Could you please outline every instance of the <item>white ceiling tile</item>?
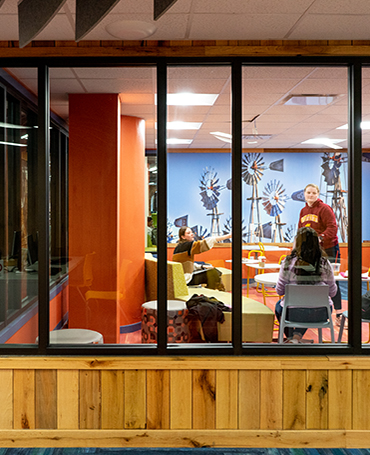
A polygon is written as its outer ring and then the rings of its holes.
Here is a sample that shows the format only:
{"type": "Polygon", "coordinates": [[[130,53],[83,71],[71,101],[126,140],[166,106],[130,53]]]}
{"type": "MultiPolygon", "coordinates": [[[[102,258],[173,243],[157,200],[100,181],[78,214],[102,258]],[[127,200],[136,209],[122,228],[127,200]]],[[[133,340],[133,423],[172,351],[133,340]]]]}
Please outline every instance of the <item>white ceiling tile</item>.
{"type": "Polygon", "coordinates": [[[292,26],[300,17],[297,15],[277,15],[267,14],[263,15],[231,14],[200,14],[193,16],[190,32],[191,39],[200,40],[245,40],[252,39],[257,40],[264,39],[268,40],[275,39],[282,39],[292,26]]]}
{"type": "Polygon", "coordinates": [[[209,12],[241,14],[265,14],[267,10],[270,14],[298,13],[302,13],[309,7],[313,0],[284,0],[277,2],[274,0],[261,0],[257,1],[251,0],[197,0],[195,3],[195,13],[205,13],[209,12]]]}
{"type": "Polygon", "coordinates": [[[87,92],[92,93],[114,93],[149,94],[153,93],[153,85],[151,80],[122,79],[107,79],[103,80],[95,79],[81,79],[81,83],[82,83],[87,92]]]}
{"type": "Polygon", "coordinates": [[[300,83],[292,92],[292,94],[347,94],[347,83],[346,79],[329,79],[319,79],[311,80],[313,79],[308,79],[300,83]]]}
{"type": "Polygon", "coordinates": [[[35,79],[36,82],[37,80],[37,68],[15,68],[11,67],[6,69],[8,71],[17,78],[21,80],[26,79],[35,79]]]}
{"type": "Polygon", "coordinates": [[[155,69],[150,67],[116,68],[109,68],[73,68],[73,70],[76,74],[76,75],[82,79],[86,78],[89,79],[148,79],[153,81],[154,86],[156,78],[155,75],[155,69]]]}
{"type": "Polygon", "coordinates": [[[352,14],[364,15],[369,13],[369,4],[368,0],[356,0],[355,2],[346,0],[317,0],[313,2],[312,1],[312,5],[309,9],[309,13],[322,14],[332,15],[335,14],[347,15],[352,14]]]}
{"type": "Polygon", "coordinates": [[[0,9],[0,40],[17,40],[19,39],[18,28],[18,19],[17,15],[2,14],[0,9]]]}
{"type": "Polygon", "coordinates": [[[181,92],[189,93],[187,92],[196,93],[208,93],[215,94],[219,93],[222,89],[224,85],[223,80],[215,79],[210,80],[202,79],[195,80],[193,79],[183,79],[185,80],[177,79],[173,80],[169,79],[168,82],[168,93],[183,93],[181,92]]]}
{"type": "Polygon", "coordinates": [[[76,79],[52,79],[50,82],[50,89],[52,93],[84,93],[83,87],[81,85],[76,79]]]}
{"type": "Polygon", "coordinates": [[[328,15],[308,14],[298,23],[290,35],[288,39],[313,40],[365,40],[369,38],[368,26],[370,18],[370,14],[356,15],[351,14],[341,15],[328,15]]]}
{"type": "Polygon", "coordinates": [[[57,14],[51,21],[35,38],[35,40],[75,40],[75,32],[65,14],[57,14]]]}

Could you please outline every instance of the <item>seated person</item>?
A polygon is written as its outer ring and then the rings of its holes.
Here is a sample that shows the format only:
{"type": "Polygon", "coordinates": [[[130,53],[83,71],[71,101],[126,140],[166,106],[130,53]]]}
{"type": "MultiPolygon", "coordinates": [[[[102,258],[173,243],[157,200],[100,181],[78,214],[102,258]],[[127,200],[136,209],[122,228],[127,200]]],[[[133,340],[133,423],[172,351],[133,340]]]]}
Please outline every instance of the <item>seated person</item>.
{"type": "MultiPolygon", "coordinates": [[[[276,287],[277,294],[281,295],[285,295],[285,286],[288,284],[298,284],[329,285],[329,298],[331,309],[333,304],[331,298],[337,293],[337,287],[331,265],[325,253],[321,248],[318,235],[315,230],[309,227],[302,227],[298,231],[294,241],[292,253],[287,256],[281,266],[276,287]]],[[[322,308],[315,308],[309,309],[303,308],[291,309],[290,307],[289,311],[299,312],[306,322],[322,321],[326,316],[326,311],[322,308]]],[[[299,343],[307,329],[301,328],[285,328],[285,335],[288,337],[287,342],[294,343],[299,343]]],[[[280,321],[284,303],[284,297],[276,303],[275,312],[278,321],[280,321]]]]}
{"type": "Polygon", "coordinates": [[[196,285],[206,283],[208,288],[224,290],[224,289],[221,279],[221,272],[210,265],[202,265],[194,262],[194,256],[209,250],[218,242],[231,238],[231,234],[227,234],[222,236],[212,237],[197,241],[194,241],[194,234],[190,228],[186,226],[184,226],[179,229],[179,242],[174,250],[173,261],[182,263],[183,268],[187,285],[196,285]]]}

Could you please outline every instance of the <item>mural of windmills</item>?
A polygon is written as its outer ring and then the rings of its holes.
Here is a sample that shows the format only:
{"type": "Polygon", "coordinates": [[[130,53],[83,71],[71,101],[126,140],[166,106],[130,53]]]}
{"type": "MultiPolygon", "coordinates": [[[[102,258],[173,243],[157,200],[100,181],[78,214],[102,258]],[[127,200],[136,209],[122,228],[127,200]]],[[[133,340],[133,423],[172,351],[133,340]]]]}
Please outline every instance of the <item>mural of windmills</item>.
{"type": "MultiPolygon", "coordinates": [[[[224,224],[224,226],[222,230],[222,235],[224,235],[232,233],[232,219],[233,218],[229,217],[224,224]]],[[[245,227],[244,223],[244,220],[242,220],[242,239],[244,243],[247,235],[246,225],[245,227]]],[[[227,239],[222,242],[226,243],[231,243],[232,241],[231,239],[227,239]]]]}
{"type": "Polygon", "coordinates": [[[286,223],[282,223],[280,216],[284,209],[288,197],[285,193],[285,189],[284,189],[282,184],[274,179],[275,180],[268,182],[263,191],[262,204],[266,212],[269,216],[274,217],[274,223],[272,224],[271,241],[276,243],[277,239],[277,232],[279,235],[279,241],[282,242],[284,241],[283,231],[282,228],[286,223]]]}
{"type": "Polygon", "coordinates": [[[263,175],[263,171],[267,169],[283,172],[283,159],[273,162],[269,166],[265,166],[264,160],[260,153],[248,153],[243,156],[242,163],[242,177],[246,184],[252,186],[252,192],[251,197],[246,199],[251,201],[249,221],[249,228],[247,236],[247,241],[254,241],[253,237],[257,237],[260,242],[263,235],[263,230],[260,213],[260,205],[259,205],[261,198],[258,193],[258,184],[263,175]]]}
{"type": "Polygon", "coordinates": [[[220,232],[219,217],[224,214],[218,212],[218,208],[217,205],[219,201],[220,191],[226,187],[219,185],[219,179],[214,169],[206,167],[203,172],[200,179],[200,192],[201,200],[203,204],[206,209],[212,211],[208,215],[212,217],[211,220],[211,236],[219,236],[220,232]]]}
{"type": "Polygon", "coordinates": [[[191,228],[194,234],[194,238],[196,241],[201,240],[205,238],[210,237],[210,232],[209,234],[207,228],[204,227],[200,225],[200,226],[197,225],[192,227],[191,228]]]}
{"type": "Polygon", "coordinates": [[[293,242],[296,232],[296,225],[291,225],[286,228],[284,236],[284,242],[293,242]]]}
{"type": "Polygon", "coordinates": [[[347,163],[347,157],[343,157],[340,152],[328,153],[326,151],[322,157],[322,164],[321,166],[323,170],[322,175],[327,186],[326,193],[332,193],[332,199],[331,206],[335,215],[338,227],[339,233],[342,239],[342,242],[346,242],[348,230],[348,220],[344,195],[347,191],[342,188],[342,184],[340,176],[340,169],[343,163],[347,163]],[[332,189],[328,189],[328,187],[333,187],[332,189]]]}

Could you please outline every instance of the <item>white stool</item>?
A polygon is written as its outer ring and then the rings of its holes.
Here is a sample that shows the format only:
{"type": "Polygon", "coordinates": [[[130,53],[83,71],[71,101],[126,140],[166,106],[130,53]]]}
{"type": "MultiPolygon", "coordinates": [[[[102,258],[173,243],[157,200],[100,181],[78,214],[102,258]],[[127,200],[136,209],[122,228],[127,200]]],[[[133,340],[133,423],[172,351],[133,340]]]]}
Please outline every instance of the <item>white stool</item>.
{"type": "MultiPolygon", "coordinates": [[[[96,331],[91,330],[87,329],[72,328],[70,329],[64,329],[51,331],[49,335],[50,344],[103,344],[104,342],[102,334],[96,331]]],[[[38,343],[38,336],[35,342],[38,343]]]]}

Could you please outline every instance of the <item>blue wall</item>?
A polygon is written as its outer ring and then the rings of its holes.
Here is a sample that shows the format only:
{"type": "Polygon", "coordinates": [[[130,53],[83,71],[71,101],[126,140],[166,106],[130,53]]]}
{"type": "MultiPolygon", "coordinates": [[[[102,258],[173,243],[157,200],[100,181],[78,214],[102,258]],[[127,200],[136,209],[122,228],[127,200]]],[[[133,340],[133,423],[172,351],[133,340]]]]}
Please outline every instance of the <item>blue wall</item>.
{"type": "MultiPolygon", "coordinates": [[[[202,227],[210,234],[212,217],[208,215],[212,211],[206,209],[202,203],[200,183],[207,169],[215,171],[219,179],[220,191],[218,206],[221,233],[231,216],[231,192],[226,186],[228,181],[231,177],[231,155],[227,153],[168,153],[168,216],[169,228],[174,232],[174,242],[177,238],[178,227],[174,226],[175,220],[184,216],[188,216],[188,225],[202,227]]],[[[297,227],[299,212],[305,203],[293,199],[292,194],[303,189],[308,183],[316,183],[320,189],[320,198],[331,206],[331,194],[326,191],[333,190],[333,186],[327,186],[322,166],[325,152],[318,153],[265,153],[258,155],[263,161],[263,173],[257,185],[259,196],[263,197],[267,185],[280,182],[285,190],[286,202],[280,217],[282,222],[287,224],[282,228],[285,236],[289,228],[293,237],[297,227]],[[275,170],[273,163],[283,159],[283,172],[275,170]]],[[[370,162],[363,162],[363,192],[364,196],[363,213],[363,239],[370,239],[370,226],[368,222],[370,208],[365,195],[370,195],[370,162]]],[[[243,219],[246,233],[249,224],[251,208],[251,201],[246,200],[252,196],[252,186],[246,184],[243,180],[243,219]]],[[[343,189],[348,190],[346,154],[343,160],[338,168],[343,189]]],[[[274,221],[274,217],[268,215],[262,204],[263,200],[259,201],[260,221],[263,224],[274,221]]],[[[345,201],[348,209],[347,195],[345,195],[345,201]]],[[[272,241],[266,237],[263,241],[272,241]]],[[[339,242],[344,241],[339,236],[339,242]]]]}

